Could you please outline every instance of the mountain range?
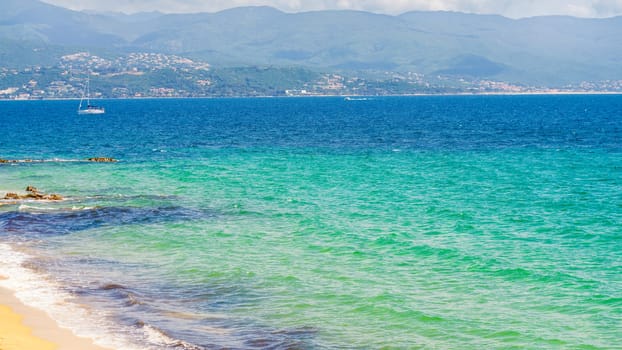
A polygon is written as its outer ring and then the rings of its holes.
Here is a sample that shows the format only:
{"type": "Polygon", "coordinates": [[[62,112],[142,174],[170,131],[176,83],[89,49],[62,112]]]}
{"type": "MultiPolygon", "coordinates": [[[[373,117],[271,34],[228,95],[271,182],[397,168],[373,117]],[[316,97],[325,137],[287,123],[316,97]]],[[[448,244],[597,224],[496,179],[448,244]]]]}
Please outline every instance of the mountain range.
{"type": "Polygon", "coordinates": [[[60,56],[82,50],[87,50],[105,57],[130,52],[154,52],[179,55],[208,62],[215,67],[261,66],[298,67],[334,72],[413,72],[428,75],[461,77],[553,86],[584,81],[622,80],[622,17],[595,19],[554,16],[513,19],[495,15],[482,15],[448,12],[410,12],[395,16],[356,11],[320,11],[297,13],[285,13],[271,7],[241,7],[214,13],[179,14],[147,13],[134,14],[78,12],[34,0],[2,0],[4,9],[0,13],[0,66],[13,67],[36,64],[45,65],[57,61],[60,56]]]}

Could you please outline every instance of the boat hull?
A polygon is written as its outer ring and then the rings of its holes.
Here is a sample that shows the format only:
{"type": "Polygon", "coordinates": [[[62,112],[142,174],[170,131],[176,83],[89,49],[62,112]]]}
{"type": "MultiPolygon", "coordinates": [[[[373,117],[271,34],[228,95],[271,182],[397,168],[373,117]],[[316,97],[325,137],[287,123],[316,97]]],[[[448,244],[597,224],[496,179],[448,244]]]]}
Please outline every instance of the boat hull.
{"type": "Polygon", "coordinates": [[[105,112],[105,111],[102,107],[101,109],[97,108],[99,109],[92,109],[78,110],[78,114],[81,115],[85,115],[100,114],[104,114],[105,112]]]}

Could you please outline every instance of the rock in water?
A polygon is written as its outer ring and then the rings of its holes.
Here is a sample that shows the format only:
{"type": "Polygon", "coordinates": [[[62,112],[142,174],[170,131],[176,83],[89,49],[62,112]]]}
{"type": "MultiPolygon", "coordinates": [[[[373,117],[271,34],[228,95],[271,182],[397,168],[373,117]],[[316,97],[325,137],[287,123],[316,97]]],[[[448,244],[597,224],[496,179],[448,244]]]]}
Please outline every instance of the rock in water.
{"type": "Polygon", "coordinates": [[[9,192],[10,193],[6,193],[4,198],[2,199],[9,200],[13,200],[20,199],[20,197],[17,193],[13,193],[9,192]]]}
{"type": "Polygon", "coordinates": [[[57,194],[52,194],[44,196],[44,199],[53,200],[63,200],[63,197],[57,194]]]}
{"type": "Polygon", "coordinates": [[[26,188],[27,194],[23,195],[16,193],[10,192],[6,193],[3,199],[6,200],[22,200],[29,199],[40,200],[44,200],[59,201],[65,199],[61,195],[57,194],[46,194],[40,193],[36,187],[32,186],[27,186],[26,188]]]}
{"type": "Polygon", "coordinates": [[[87,159],[87,160],[93,162],[117,162],[117,160],[113,158],[107,157],[92,157],[87,159]]]}

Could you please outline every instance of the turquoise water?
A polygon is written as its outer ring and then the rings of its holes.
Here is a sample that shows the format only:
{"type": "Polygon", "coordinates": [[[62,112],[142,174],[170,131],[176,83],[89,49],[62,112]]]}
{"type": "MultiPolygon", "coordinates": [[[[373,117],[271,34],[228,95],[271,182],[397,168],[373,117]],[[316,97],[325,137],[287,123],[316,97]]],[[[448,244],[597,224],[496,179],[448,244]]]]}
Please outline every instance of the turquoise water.
{"type": "Polygon", "coordinates": [[[0,164],[0,192],[23,190],[28,184],[69,198],[59,203],[33,202],[0,206],[0,237],[5,273],[18,280],[18,274],[33,273],[27,289],[46,288],[56,291],[45,298],[71,300],[93,327],[76,322],[72,311],[60,309],[52,316],[96,338],[98,343],[119,348],[185,349],[610,349],[619,348],[622,317],[622,98],[618,96],[494,96],[486,97],[417,97],[346,101],[334,98],[284,99],[154,100],[105,101],[107,115],[94,117],[75,116],[73,101],[0,102],[2,128],[12,137],[0,141],[0,158],[51,160],[43,163],[0,164]],[[121,161],[107,165],[75,161],[94,156],[112,156],[121,161]]]}

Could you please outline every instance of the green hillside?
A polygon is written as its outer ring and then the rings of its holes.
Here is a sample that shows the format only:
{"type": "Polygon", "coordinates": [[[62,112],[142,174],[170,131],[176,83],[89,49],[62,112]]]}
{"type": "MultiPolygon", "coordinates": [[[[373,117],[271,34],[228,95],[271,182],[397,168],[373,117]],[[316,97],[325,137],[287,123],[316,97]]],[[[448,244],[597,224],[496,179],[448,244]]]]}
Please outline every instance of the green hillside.
{"type": "Polygon", "coordinates": [[[499,16],[466,14],[449,12],[410,12],[396,17],[357,11],[321,11],[289,14],[267,7],[236,8],[216,13],[170,14],[149,13],[132,15],[76,12],[33,0],[4,0],[0,21],[0,65],[10,67],[36,63],[43,65],[59,59],[62,55],[84,50],[110,56],[131,52],[153,52],[179,55],[207,62],[218,68],[249,66],[303,67],[317,71],[362,75],[380,72],[417,73],[433,76],[440,75],[471,79],[491,79],[513,83],[555,86],[583,81],[622,80],[622,17],[603,19],[584,19],[556,16],[515,20],[499,16]]]}

